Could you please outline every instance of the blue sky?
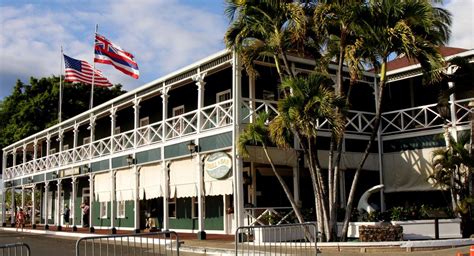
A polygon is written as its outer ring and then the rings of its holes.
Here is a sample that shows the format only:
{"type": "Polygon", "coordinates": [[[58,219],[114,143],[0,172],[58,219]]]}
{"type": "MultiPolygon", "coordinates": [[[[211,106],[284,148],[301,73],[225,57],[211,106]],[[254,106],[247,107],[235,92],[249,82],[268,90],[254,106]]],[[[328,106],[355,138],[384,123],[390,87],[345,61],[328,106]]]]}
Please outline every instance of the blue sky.
{"type": "MultiPolygon", "coordinates": [[[[224,49],[223,37],[229,22],[224,14],[225,5],[224,0],[104,0],[100,1],[84,0],[44,0],[28,1],[0,0],[0,99],[9,95],[18,78],[27,84],[31,76],[40,77],[60,74],[60,47],[63,46],[65,54],[75,58],[85,60],[92,63],[94,30],[95,24],[99,24],[99,32],[124,49],[134,54],[140,70],[140,78],[136,80],[123,74],[108,65],[97,64],[97,66],[112,83],[122,83],[126,90],[130,90],[218,51],[224,49]]],[[[474,0],[452,0],[445,2],[445,7],[452,12],[454,19],[452,39],[450,45],[465,48],[474,48],[474,19],[473,12],[474,0]]]]}

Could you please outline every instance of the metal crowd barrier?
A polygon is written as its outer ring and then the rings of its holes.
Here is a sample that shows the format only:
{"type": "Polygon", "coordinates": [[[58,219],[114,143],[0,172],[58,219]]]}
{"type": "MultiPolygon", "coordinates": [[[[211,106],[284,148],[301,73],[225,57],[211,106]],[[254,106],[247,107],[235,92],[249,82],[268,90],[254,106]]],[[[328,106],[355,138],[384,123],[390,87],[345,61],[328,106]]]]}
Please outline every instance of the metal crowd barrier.
{"type": "Polygon", "coordinates": [[[91,256],[100,255],[121,256],[142,255],[146,256],[159,255],[179,256],[179,247],[180,245],[179,238],[176,232],[167,231],[165,232],[155,232],[134,234],[102,236],[84,237],[77,240],[76,245],[76,256],[91,256]]]}
{"type": "Polygon", "coordinates": [[[15,243],[11,244],[0,244],[0,256],[30,256],[31,254],[31,250],[28,244],[24,243],[15,243]]]}
{"type": "Polygon", "coordinates": [[[235,255],[313,255],[311,256],[317,255],[317,243],[318,235],[316,223],[304,223],[302,224],[288,224],[261,226],[250,226],[240,227],[236,230],[235,239],[235,255]]]}

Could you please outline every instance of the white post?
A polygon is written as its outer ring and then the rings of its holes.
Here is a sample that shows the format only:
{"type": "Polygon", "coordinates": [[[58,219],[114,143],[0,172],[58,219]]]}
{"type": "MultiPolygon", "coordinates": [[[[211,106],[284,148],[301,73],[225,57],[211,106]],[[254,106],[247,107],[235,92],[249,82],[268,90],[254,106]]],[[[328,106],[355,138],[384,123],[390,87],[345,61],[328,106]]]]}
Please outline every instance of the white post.
{"type": "Polygon", "coordinates": [[[240,155],[238,155],[237,147],[236,143],[238,140],[240,133],[240,117],[241,91],[241,70],[242,68],[239,61],[238,56],[234,50],[233,54],[232,63],[233,84],[232,82],[233,104],[233,118],[234,122],[233,133],[233,144],[232,148],[234,180],[234,210],[236,219],[237,227],[244,226],[244,211],[243,188],[243,179],[242,175],[243,161],[240,155]]]}
{"type": "Polygon", "coordinates": [[[140,231],[140,208],[139,185],[139,168],[137,168],[136,164],[134,164],[133,169],[135,178],[134,197],[134,206],[135,210],[134,215],[134,225],[135,233],[139,233],[140,231]]]}
{"type": "Polygon", "coordinates": [[[63,150],[63,145],[64,133],[64,129],[60,128],[59,127],[58,134],[59,148],[58,152],[62,152],[63,150]]]}
{"type": "Polygon", "coordinates": [[[112,108],[110,110],[111,128],[110,146],[111,150],[110,150],[112,154],[115,150],[114,149],[115,145],[114,140],[115,130],[116,124],[116,120],[117,114],[116,116],[117,107],[113,107],[112,105],[112,108]]]}
{"type": "Polygon", "coordinates": [[[133,109],[134,107],[134,148],[137,148],[138,140],[138,134],[137,130],[139,127],[139,115],[140,105],[141,98],[135,98],[133,102],[134,104],[133,109]]]}
{"type": "Polygon", "coordinates": [[[205,226],[204,219],[205,218],[204,213],[205,208],[204,187],[203,168],[203,164],[201,158],[201,154],[198,152],[196,155],[195,159],[197,166],[196,170],[198,175],[198,193],[197,197],[198,201],[198,231],[199,229],[197,236],[199,240],[205,240],[206,238],[205,226]]]}
{"type": "Polygon", "coordinates": [[[10,188],[12,189],[12,199],[11,216],[11,226],[13,227],[15,224],[16,210],[16,205],[15,196],[16,192],[15,191],[15,187],[10,188]]]}
{"type": "Polygon", "coordinates": [[[48,229],[48,212],[49,214],[48,207],[48,198],[49,182],[45,182],[44,193],[44,212],[43,210],[44,217],[44,221],[45,229],[48,229]]]}
{"type": "Polygon", "coordinates": [[[37,150],[38,142],[36,138],[35,137],[33,144],[33,168],[35,173],[37,169],[37,162],[36,164],[37,154],[37,150]]]}
{"type": "Polygon", "coordinates": [[[51,134],[48,133],[46,136],[46,156],[49,156],[50,155],[51,141],[51,134]]]}
{"type": "Polygon", "coordinates": [[[114,210],[116,209],[115,205],[116,195],[116,171],[114,170],[112,170],[112,177],[111,184],[112,186],[110,208],[110,217],[111,223],[110,221],[110,226],[112,230],[112,234],[114,232],[115,224],[115,217],[114,210]]]}
{"type": "Polygon", "coordinates": [[[94,116],[91,112],[90,117],[90,126],[89,124],[90,132],[90,149],[89,147],[90,153],[89,158],[92,159],[93,157],[93,143],[95,139],[95,126],[96,116],[94,116]]]}
{"type": "MultiPolygon", "coordinates": [[[[167,130],[166,121],[168,114],[168,100],[169,96],[168,94],[169,88],[170,87],[166,88],[164,83],[163,83],[161,91],[162,105],[162,141],[163,143],[166,139],[167,130]]],[[[162,157],[164,156],[162,153],[162,157]]],[[[163,154],[163,149],[162,152],[163,154]]]]}
{"type": "Polygon", "coordinates": [[[13,148],[12,155],[12,159],[13,161],[12,166],[16,166],[17,161],[15,160],[17,160],[16,155],[17,157],[17,149],[15,148],[13,148]]]}
{"type": "Polygon", "coordinates": [[[72,218],[72,223],[73,230],[75,229],[76,225],[76,220],[75,222],[76,214],[75,208],[76,204],[76,193],[77,186],[76,182],[77,178],[76,177],[72,177],[72,179],[71,183],[72,189],[71,198],[72,200],[70,208],[71,213],[70,217],[72,218]]]}
{"type": "Polygon", "coordinates": [[[35,219],[36,213],[36,203],[35,196],[36,188],[36,184],[33,184],[32,189],[32,198],[31,215],[31,220],[32,228],[35,229],[36,227],[36,217],[35,219]]]}
{"type": "Polygon", "coordinates": [[[79,129],[79,125],[75,120],[73,131],[73,146],[74,150],[73,151],[73,155],[74,161],[77,161],[77,153],[78,139],[79,129]]]}
{"type": "Polygon", "coordinates": [[[95,200],[94,189],[94,175],[91,173],[89,177],[89,189],[90,193],[89,206],[89,227],[92,228],[93,226],[93,221],[92,223],[93,217],[93,204],[95,200]]]}
{"type": "MultiPolygon", "coordinates": [[[[169,190],[169,172],[168,168],[169,162],[163,161],[162,160],[163,184],[164,191],[163,200],[163,230],[169,230],[169,208],[168,201],[170,193],[169,190]]],[[[162,149],[162,158],[164,155],[164,153],[162,149]]]]}
{"type": "Polygon", "coordinates": [[[58,227],[58,230],[61,230],[61,204],[62,196],[61,198],[62,182],[61,184],[62,180],[58,178],[57,183],[57,193],[55,217],[56,221],[55,219],[56,226],[58,227]]]}
{"type": "Polygon", "coordinates": [[[24,144],[22,150],[22,162],[23,164],[26,163],[26,152],[27,146],[28,145],[24,144]]]}
{"type": "Polygon", "coordinates": [[[203,106],[204,102],[204,87],[206,83],[203,78],[206,76],[206,73],[200,73],[200,70],[196,75],[192,76],[192,78],[198,88],[197,111],[197,133],[199,134],[202,128],[202,119],[201,110],[203,106]]]}

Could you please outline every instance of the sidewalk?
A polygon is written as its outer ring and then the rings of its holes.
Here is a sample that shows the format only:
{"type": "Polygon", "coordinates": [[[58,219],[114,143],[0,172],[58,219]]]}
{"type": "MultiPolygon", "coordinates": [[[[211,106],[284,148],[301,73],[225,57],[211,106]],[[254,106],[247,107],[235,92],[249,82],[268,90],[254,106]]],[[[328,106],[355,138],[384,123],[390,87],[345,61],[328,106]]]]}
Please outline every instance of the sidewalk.
{"type": "MultiPolygon", "coordinates": [[[[317,244],[323,255],[349,255],[381,253],[386,256],[391,255],[409,254],[418,255],[450,255],[452,251],[456,252],[456,247],[462,247],[458,251],[464,253],[469,253],[469,248],[465,246],[474,245],[474,239],[450,239],[448,240],[434,240],[412,241],[382,242],[322,242],[317,244]],[[448,252],[442,249],[454,248],[448,252]]],[[[235,253],[235,244],[233,235],[207,234],[206,240],[198,240],[196,234],[188,233],[178,233],[181,244],[180,251],[201,254],[232,255],[235,253]]],[[[23,232],[29,233],[50,235],[73,239],[90,236],[111,235],[110,229],[95,229],[95,233],[90,233],[88,228],[80,228],[74,233],[71,227],[67,229],[63,227],[61,231],[57,231],[57,227],[53,225],[49,226],[49,230],[44,230],[44,225],[38,225],[36,229],[32,229],[31,226],[25,228],[23,232]]],[[[0,230],[15,232],[17,228],[5,227],[0,227],[0,230]]],[[[124,230],[117,230],[117,234],[132,234],[132,231],[124,230]]]]}

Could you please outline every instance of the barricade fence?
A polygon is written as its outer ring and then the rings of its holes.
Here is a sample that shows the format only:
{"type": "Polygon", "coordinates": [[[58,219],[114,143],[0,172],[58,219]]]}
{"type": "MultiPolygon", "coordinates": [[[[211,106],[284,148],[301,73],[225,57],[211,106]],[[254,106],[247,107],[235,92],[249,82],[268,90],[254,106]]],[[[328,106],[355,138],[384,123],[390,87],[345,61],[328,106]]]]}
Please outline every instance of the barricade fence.
{"type": "Polygon", "coordinates": [[[301,224],[289,224],[239,227],[236,231],[235,238],[235,255],[310,255],[312,256],[317,255],[317,245],[318,233],[316,223],[303,223],[301,224]]]}
{"type": "Polygon", "coordinates": [[[176,232],[168,231],[163,232],[156,232],[133,234],[88,237],[80,238],[76,243],[76,256],[87,256],[104,255],[125,256],[139,255],[150,256],[157,255],[179,256],[179,249],[180,243],[179,238],[176,232]]]}
{"type": "Polygon", "coordinates": [[[31,256],[31,250],[28,244],[24,243],[14,243],[12,244],[0,244],[0,256],[31,256]]]}

